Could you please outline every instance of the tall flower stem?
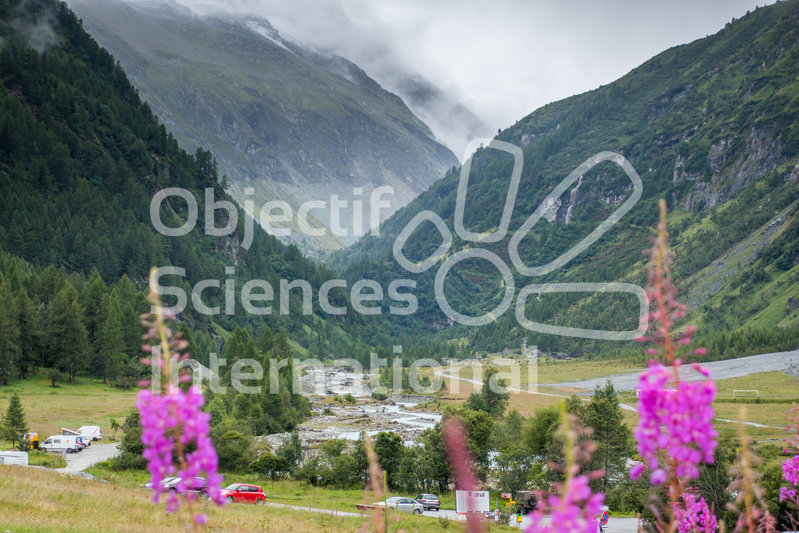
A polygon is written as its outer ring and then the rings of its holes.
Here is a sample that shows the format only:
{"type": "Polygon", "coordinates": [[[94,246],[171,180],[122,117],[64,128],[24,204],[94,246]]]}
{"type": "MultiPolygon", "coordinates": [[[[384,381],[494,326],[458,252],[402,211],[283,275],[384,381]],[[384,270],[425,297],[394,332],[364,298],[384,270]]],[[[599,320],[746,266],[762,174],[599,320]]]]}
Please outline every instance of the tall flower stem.
{"type": "MultiPolygon", "coordinates": [[[[690,325],[677,331],[674,324],[685,316],[686,307],[675,300],[676,290],[672,281],[671,270],[672,258],[667,227],[667,207],[664,199],[659,201],[659,218],[652,247],[649,251],[649,275],[647,285],[647,293],[653,308],[649,315],[649,335],[638,340],[652,342],[653,346],[645,351],[652,357],[646,371],[640,376],[638,385],[639,401],[638,405],[639,423],[635,431],[639,453],[645,463],[631,470],[631,476],[636,479],[647,466],[652,471],[650,480],[655,486],[666,482],[669,503],[659,516],[658,531],[672,533],[685,527],[689,509],[704,515],[704,501],[696,502],[692,495],[686,495],[686,482],[697,477],[699,473],[698,466],[701,462],[712,462],[716,443],[716,433],[712,426],[713,414],[712,404],[716,390],[712,380],[694,382],[682,380],[680,372],[683,362],[679,355],[680,347],[689,345],[696,328],[690,325]]],[[[710,372],[698,365],[693,365],[694,370],[708,377],[710,372]]],[[[697,348],[695,355],[704,355],[706,350],[697,348]]],[[[708,517],[706,524],[716,523],[708,517]]]]}
{"type": "Polygon", "coordinates": [[[169,316],[161,305],[153,272],[151,272],[149,301],[152,305],[151,312],[143,316],[142,323],[147,328],[143,350],[152,355],[151,359],[142,359],[143,364],[152,365],[154,377],[156,368],[161,374],[151,382],[142,382],[143,386],[151,386],[139,391],[136,404],[140,414],[142,429],[143,456],[147,459],[155,503],[165,491],[161,481],[167,476],[177,475],[181,479],[176,486],[177,494],[170,491],[166,504],[167,512],[180,511],[181,502],[188,516],[188,529],[196,533],[207,520],[206,515],[195,513],[194,496],[188,483],[195,483],[195,478],[204,473],[207,477],[204,489],[208,497],[219,504],[223,503],[220,491],[221,476],[217,473],[218,457],[209,436],[209,425],[210,415],[201,411],[204,399],[199,388],[191,387],[187,390],[182,390],[178,383],[189,381],[187,370],[173,376],[173,370],[179,370],[177,364],[188,357],[188,353],[180,353],[188,347],[188,342],[175,336],[165,322],[169,316]]]}

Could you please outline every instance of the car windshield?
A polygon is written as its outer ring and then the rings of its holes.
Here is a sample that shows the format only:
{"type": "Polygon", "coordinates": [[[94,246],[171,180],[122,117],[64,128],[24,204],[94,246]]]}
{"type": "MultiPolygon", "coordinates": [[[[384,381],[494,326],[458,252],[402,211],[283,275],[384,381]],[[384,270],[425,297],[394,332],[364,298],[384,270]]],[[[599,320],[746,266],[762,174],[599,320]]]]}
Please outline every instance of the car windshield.
{"type": "Polygon", "coordinates": [[[241,486],[238,484],[233,484],[226,486],[224,490],[229,490],[233,491],[238,489],[241,486]]]}
{"type": "Polygon", "coordinates": [[[181,478],[175,477],[166,477],[168,478],[164,478],[161,482],[161,484],[169,484],[176,481],[180,479],[181,478]]]}

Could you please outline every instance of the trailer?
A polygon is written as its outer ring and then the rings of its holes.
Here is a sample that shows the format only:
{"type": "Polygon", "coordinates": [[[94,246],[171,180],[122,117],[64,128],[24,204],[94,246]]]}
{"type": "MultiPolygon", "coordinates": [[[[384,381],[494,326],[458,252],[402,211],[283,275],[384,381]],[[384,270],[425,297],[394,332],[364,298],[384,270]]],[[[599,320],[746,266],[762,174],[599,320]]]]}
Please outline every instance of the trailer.
{"type": "Polygon", "coordinates": [[[9,465],[15,465],[26,466],[29,464],[28,459],[28,452],[22,451],[0,451],[0,464],[9,465]]]}

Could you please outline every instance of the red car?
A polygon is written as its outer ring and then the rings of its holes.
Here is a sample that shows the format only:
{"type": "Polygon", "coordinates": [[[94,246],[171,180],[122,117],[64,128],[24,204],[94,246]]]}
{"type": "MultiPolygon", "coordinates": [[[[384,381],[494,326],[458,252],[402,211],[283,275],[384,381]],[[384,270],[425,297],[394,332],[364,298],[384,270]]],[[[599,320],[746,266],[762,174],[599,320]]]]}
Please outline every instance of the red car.
{"type": "Polygon", "coordinates": [[[260,504],[265,503],[266,499],[264,494],[260,486],[236,483],[234,483],[221,490],[221,495],[229,503],[237,502],[244,503],[255,503],[260,504]]]}

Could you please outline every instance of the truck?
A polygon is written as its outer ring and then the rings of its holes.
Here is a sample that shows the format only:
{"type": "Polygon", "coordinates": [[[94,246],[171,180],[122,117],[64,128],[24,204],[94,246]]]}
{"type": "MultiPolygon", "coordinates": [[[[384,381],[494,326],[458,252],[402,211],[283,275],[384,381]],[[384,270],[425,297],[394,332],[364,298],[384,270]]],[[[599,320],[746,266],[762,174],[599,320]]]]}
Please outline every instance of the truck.
{"type": "Polygon", "coordinates": [[[76,436],[72,435],[52,435],[45,440],[45,442],[40,445],[40,449],[50,452],[55,452],[60,453],[64,452],[69,453],[74,453],[80,450],[80,446],[76,436]]]}
{"type": "Polygon", "coordinates": [[[526,514],[535,510],[538,504],[538,497],[535,491],[518,491],[516,494],[516,500],[517,512],[521,514],[526,514]]]}
{"type": "Polygon", "coordinates": [[[30,433],[25,433],[24,437],[24,441],[27,445],[28,449],[32,449],[37,450],[39,449],[39,440],[38,433],[34,432],[28,432],[30,433]]]}
{"type": "Polygon", "coordinates": [[[102,439],[102,435],[101,430],[99,426],[81,426],[77,431],[80,435],[86,442],[97,441],[102,439]]]}

